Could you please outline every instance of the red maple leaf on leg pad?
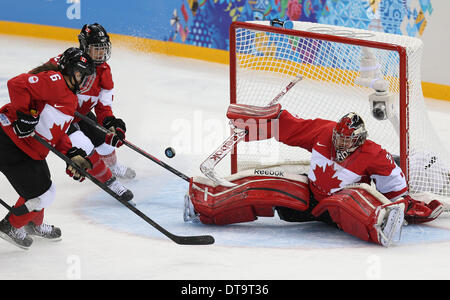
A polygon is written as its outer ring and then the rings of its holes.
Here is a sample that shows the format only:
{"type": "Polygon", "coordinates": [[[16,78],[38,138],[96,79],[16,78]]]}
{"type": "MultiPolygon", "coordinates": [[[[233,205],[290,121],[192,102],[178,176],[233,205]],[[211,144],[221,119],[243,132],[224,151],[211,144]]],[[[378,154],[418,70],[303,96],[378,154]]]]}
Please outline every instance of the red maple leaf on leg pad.
{"type": "Polygon", "coordinates": [[[315,175],[316,179],[314,182],[315,186],[324,192],[328,194],[330,193],[331,189],[338,188],[339,188],[342,181],[336,176],[336,170],[334,169],[333,164],[329,165],[327,164],[324,169],[318,165],[317,164],[315,168],[313,171],[315,175]]]}

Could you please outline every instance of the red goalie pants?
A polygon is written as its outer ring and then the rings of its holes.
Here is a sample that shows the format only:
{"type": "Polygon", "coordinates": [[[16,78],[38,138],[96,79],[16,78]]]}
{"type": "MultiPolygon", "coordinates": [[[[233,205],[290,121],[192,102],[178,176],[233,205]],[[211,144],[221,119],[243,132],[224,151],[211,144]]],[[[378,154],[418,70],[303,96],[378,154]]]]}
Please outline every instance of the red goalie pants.
{"type": "Polygon", "coordinates": [[[269,217],[274,217],[274,207],[279,206],[291,208],[297,210],[303,211],[308,208],[310,194],[306,177],[304,176],[297,176],[293,179],[263,176],[247,176],[238,178],[231,181],[237,185],[233,187],[214,186],[211,181],[201,178],[192,178],[190,184],[189,191],[189,195],[195,210],[199,215],[200,221],[205,224],[212,224],[223,225],[242,222],[247,222],[256,220],[258,216],[269,217]]]}

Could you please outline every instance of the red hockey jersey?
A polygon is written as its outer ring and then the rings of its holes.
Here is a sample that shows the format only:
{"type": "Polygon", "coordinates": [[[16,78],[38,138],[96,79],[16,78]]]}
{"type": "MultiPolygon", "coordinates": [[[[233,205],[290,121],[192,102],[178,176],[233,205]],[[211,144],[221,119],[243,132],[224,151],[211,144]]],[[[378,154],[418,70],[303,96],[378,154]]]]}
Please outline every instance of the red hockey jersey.
{"type": "Polygon", "coordinates": [[[405,177],[402,171],[395,163],[391,155],[379,145],[369,139],[342,162],[335,162],[336,151],[332,142],[332,132],[337,122],[321,119],[308,120],[295,117],[286,111],[282,111],[279,118],[279,135],[277,139],[284,144],[301,147],[311,152],[310,169],[308,175],[311,190],[318,201],[351,184],[358,183],[370,183],[371,179],[375,182],[377,190],[382,193],[390,200],[407,193],[407,186],[405,177]]]}
{"type": "MultiPolygon", "coordinates": [[[[82,114],[85,115],[94,108],[99,124],[103,124],[104,119],[109,116],[113,116],[112,107],[114,84],[110,67],[106,62],[96,66],[96,72],[94,81],[91,88],[86,92],[78,94],[78,104],[77,111],[82,114]]],[[[49,63],[58,64],[59,56],[49,59],[49,63]]],[[[80,119],[76,117],[75,118],[74,122],[78,122],[80,119]]]]}
{"type": "Polygon", "coordinates": [[[0,108],[0,123],[6,133],[19,148],[32,158],[36,160],[40,160],[45,159],[48,154],[49,150],[32,137],[20,138],[13,131],[12,124],[17,118],[16,112],[19,110],[29,115],[32,109],[37,111],[40,118],[34,132],[42,137],[58,150],[64,153],[71,148],[71,143],[66,133],[69,126],[72,121],[77,105],[77,97],[68,87],[61,73],[54,71],[47,71],[36,74],[21,74],[9,80],[7,84],[11,102],[0,108]]]}

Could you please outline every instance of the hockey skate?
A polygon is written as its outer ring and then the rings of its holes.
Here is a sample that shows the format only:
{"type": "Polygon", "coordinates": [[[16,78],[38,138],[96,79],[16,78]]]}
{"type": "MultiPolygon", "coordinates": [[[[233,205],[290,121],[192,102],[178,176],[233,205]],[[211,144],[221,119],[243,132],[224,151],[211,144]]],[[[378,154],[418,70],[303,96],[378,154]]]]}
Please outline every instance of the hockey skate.
{"type": "Polygon", "coordinates": [[[28,224],[24,226],[26,232],[30,235],[36,236],[54,241],[60,241],[61,239],[61,232],[60,228],[50,225],[43,223],[40,225],[35,225],[34,223],[30,222],[28,224]]]}
{"type": "Polygon", "coordinates": [[[196,223],[201,223],[200,218],[199,220],[199,215],[196,211],[195,213],[194,207],[190,199],[189,195],[185,195],[184,202],[184,209],[183,218],[184,222],[198,224],[196,223]]]}
{"type": "Polygon", "coordinates": [[[404,203],[399,203],[401,204],[397,204],[386,206],[385,208],[381,208],[378,219],[379,221],[377,225],[374,225],[378,233],[379,241],[383,246],[388,247],[395,241],[401,240],[400,239],[402,228],[405,222],[404,219],[404,203]]]}
{"type": "Polygon", "coordinates": [[[33,239],[27,235],[24,227],[18,228],[13,227],[7,219],[8,218],[4,218],[0,223],[0,237],[14,245],[20,248],[27,250],[33,244],[33,239]]]}
{"type": "Polygon", "coordinates": [[[132,192],[124,186],[113,176],[112,178],[105,182],[106,186],[118,196],[121,200],[126,201],[133,205],[133,206],[137,206],[136,205],[132,200],[134,196],[132,192]]]}

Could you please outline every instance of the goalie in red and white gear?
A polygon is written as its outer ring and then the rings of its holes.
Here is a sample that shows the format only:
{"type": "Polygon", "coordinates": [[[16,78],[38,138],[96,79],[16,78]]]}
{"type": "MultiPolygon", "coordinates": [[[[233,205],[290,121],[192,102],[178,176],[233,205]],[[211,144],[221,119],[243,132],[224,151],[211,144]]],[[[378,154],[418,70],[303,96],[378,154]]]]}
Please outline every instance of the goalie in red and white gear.
{"type": "Polygon", "coordinates": [[[266,108],[240,104],[231,104],[226,115],[236,127],[247,130],[246,142],[273,138],[286,145],[304,148],[312,153],[308,174],[298,175],[272,169],[256,170],[247,170],[232,175],[226,179],[237,185],[233,187],[220,186],[205,178],[195,177],[191,179],[188,195],[186,196],[184,217],[185,221],[199,221],[203,223],[223,225],[232,223],[253,221],[259,216],[274,216],[274,209],[282,220],[300,222],[304,221],[319,220],[334,224],[342,230],[364,240],[388,246],[399,236],[405,219],[408,223],[419,223],[431,221],[438,217],[443,210],[442,204],[435,200],[427,204],[413,199],[408,194],[408,188],[403,172],[395,163],[391,155],[379,145],[367,138],[368,134],[363,121],[357,113],[348,113],[337,122],[321,119],[304,119],[293,116],[279,104],[266,108]],[[369,186],[373,181],[375,188],[369,186]]]}

